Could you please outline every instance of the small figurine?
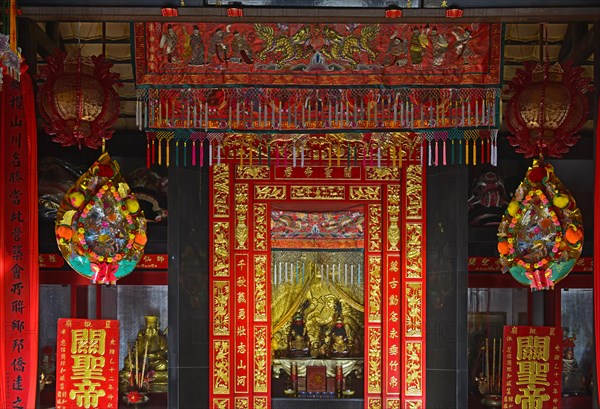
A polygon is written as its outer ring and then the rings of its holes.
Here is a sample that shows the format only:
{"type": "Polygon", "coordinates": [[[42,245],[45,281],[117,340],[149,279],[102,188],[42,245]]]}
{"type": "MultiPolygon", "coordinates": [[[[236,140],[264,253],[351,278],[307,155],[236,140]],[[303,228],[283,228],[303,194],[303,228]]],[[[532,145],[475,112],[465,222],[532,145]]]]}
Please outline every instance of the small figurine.
{"type": "Polygon", "coordinates": [[[563,394],[574,394],[581,393],[584,389],[584,377],[580,369],[577,361],[574,355],[576,336],[572,336],[563,340],[563,363],[562,376],[563,394]]]}

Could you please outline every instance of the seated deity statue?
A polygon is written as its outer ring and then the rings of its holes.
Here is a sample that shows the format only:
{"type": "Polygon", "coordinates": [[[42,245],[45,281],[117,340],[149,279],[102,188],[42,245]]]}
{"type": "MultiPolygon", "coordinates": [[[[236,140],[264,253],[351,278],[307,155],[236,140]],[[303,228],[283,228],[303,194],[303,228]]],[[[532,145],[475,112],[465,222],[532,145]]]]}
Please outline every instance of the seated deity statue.
{"type": "Polygon", "coordinates": [[[124,367],[120,374],[120,390],[124,391],[131,386],[131,371],[137,372],[142,371],[145,355],[147,359],[144,371],[144,379],[148,384],[148,392],[167,392],[168,386],[168,363],[167,359],[168,353],[167,339],[164,333],[160,331],[159,324],[159,318],[156,316],[145,316],[145,328],[139,331],[137,335],[136,341],[131,351],[131,361],[130,363],[129,356],[125,358],[124,367]],[[139,368],[134,368],[137,361],[139,368]]]}
{"type": "Polygon", "coordinates": [[[288,335],[288,352],[290,356],[298,357],[299,356],[310,356],[310,339],[304,322],[303,313],[309,304],[307,300],[303,305],[294,315],[288,335]]]}
{"type": "Polygon", "coordinates": [[[331,356],[336,357],[344,357],[349,355],[349,338],[343,321],[341,301],[337,300],[335,308],[336,308],[336,319],[335,323],[332,328],[330,334],[331,343],[330,348],[331,352],[331,356]]]}

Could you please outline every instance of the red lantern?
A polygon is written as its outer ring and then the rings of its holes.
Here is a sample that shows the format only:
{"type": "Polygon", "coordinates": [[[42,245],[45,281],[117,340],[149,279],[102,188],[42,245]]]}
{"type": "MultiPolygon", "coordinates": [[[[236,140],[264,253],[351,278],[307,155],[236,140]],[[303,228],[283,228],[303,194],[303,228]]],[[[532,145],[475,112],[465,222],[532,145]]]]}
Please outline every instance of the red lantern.
{"type": "Polygon", "coordinates": [[[162,8],[161,10],[162,16],[167,17],[174,17],[178,16],[178,9],[176,8],[162,8]]]}
{"type": "Polygon", "coordinates": [[[460,18],[463,16],[463,12],[465,12],[461,9],[454,8],[452,9],[447,9],[446,12],[446,17],[449,18],[460,18]]]}
{"type": "Polygon", "coordinates": [[[244,17],[244,10],[241,6],[241,3],[234,3],[229,7],[227,9],[227,17],[244,17]]]}
{"type": "Polygon", "coordinates": [[[518,70],[515,76],[508,85],[508,92],[513,94],[508,102],[505,113],[507,126],[512,135],[508,139],[511,145],[517,148],[516,152],[525,154],[525,157],[545,156],[558,157],[567,152],[580,139],[577,134],[587,119],[589,107],[586,93],[592,89],[589,79],[582,77],[583,69],[567,63],[562,67],[558,62],[552,65],[548,62],[536,64],[532,62],[527,62],[524,70],[518,70]]]}
{"type": "Polygon", "coordinates": [[[118,118],[120,109],[119,97],[113,86],[120,86],[119,74],[111,72],[112,63],[106,61],[103,55],[88,57],[83,57],[79,49],[75,54],[69,55],[59,51],[54,55],[47,58],[48,65],[40,68],[40,78],[46,81],[39,87],[38,102],[40,113],[46,123],[44,127],[47,133],[54,136],[53,141],[59,143],[64,147],[75,145],[80,147],[84,146],[95,149],[101,147],[104,140],[109,140],[112,136],[113,130],[109,129],[118,118]]]}
{"type": "Polygon", "coordinates": [[[398,18],[402,17],[402,10],[398,8],[389,8],[385,10],[385,17],[391,19],[398,18]]]}

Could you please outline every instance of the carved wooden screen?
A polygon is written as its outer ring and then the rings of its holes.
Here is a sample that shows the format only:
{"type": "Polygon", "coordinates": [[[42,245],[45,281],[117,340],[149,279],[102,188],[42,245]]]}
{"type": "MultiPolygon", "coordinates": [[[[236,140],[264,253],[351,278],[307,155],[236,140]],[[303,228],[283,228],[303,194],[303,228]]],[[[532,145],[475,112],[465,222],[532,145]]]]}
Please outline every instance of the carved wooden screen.
{"type": "Polygon", "coordinates": [[[395,408],[416,409],[425,407],[425,221],[424,177],[418,150],[403,153],[405,160],[401,167],[383,166],[336,166],[326,162],[319,166],[292,167],[243,164],[226,155],[221,163],[213,165],[211,175],[211,315],[213,319],[210,338],[211,408],[243,408],[266,409],[271,407],[270,382],[271,377],[270,268],[270,210],[273,203],[294,202],[346,203],[365,206],[365,285],[364,382],[365,408],[395,408]]]}

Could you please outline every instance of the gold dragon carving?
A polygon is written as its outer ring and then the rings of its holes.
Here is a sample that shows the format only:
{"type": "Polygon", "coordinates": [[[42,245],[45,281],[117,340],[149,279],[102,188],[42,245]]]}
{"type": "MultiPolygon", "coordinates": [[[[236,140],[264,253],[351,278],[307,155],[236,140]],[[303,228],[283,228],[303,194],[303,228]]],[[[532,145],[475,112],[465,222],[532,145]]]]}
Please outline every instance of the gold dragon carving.
{"type": "Polygon", "coordinates": [[[274,200],[282,200],[286,199],[286,185],[255,185],[254,198],[260,200],[265,200],[269,199],[274,200]]]}
{"type": "Polygon", "coordinates": [[[400,172],[399,168],[391,167],[366,167],[366,176],[367,180],[393,180],[400,181],[400,172]]]}
{"type": "Polygon", "coordinates": [[[254,203],[254,250],[259,251],[267,251],[267,205],[263,203],[254,203]]]}
{"type": "Polygon", "coordinates": [[[254,330],[254,338],[255,342],[254,347],[254,392],[267,392],[268,379],[267,356],[267,329],[263,326],[256,326],[254,330]]]}
{"type": "Polygon", "coordinates": [[[225,277],[229,276],[229,270],[230,266],[229,257],[229,222],[213,222],[213,243],[214,247],[213,262],[213,276],[218,277],[225,277]]]}
{"type": "Polygon", "coordinates": [[[423,181],[422,168],[420,165],[408,165],[406,173],[406,215],[407,219],[421,219],[423,216],[422,191],[422,179],[423,181]]]}
{"type": "Polygon", "coordinates": [[[405,333],[407,337],[417,337],[422,335],[422,287],[422,283],[406,283],[406,300],[407,304],[406,319],[406,331],[405,333]]]}
{"type": "Polygon", "coordinates": [[[382,349],[382,343],[381,328],[374,327],[370,327],[368,333],[369,338],[368,357],[368,367],[369,371],[368,376],[368,393],[381,393],[381,387],[382,361],[381,353],[382,349]]]}
{"type": "Polygon", "coordinates": [[[407,238],[406,247],[406,278],[422,278],[422,224],[418,223],[406,223],[406,234],[407,238]]]}
{"type": "Polygon", "coordinates": [[[230,346],[228,340],[215,340],[213,345],[214,345],[213,353],[214,359],[213,382],[213,394],[228,394],[230,390],[229,384],[230,378],[229,358],[230,354],[230,346]]]}
{"type": "Polygon", "coordinates": [[[213,281],[213,313],[214,317],[213,324],[213,331],[214,335],[229,335],[230,331],[230,315],[229,311],[230,295],[230,287],[228,281],[213,281]]]}
{"type": "Polygon", "coordinates": [[[268,166],[236,166],[236,179],[243,180],[260,180],[269,179],[270,174],[268,166]]]}
{"type": "Polygon", "coordinates": [[[389,223],[387,235],[388,239],[388,251],[399,251],[400,233],[399,222],[400,206],[400,186],[396,185],[392,185],[388,187],[388,211],[389,223]]]}
{"type": "Polygon", "coordinates": [[[382,281],[381,260],[381,256],[369,256],[369,322],[374,323],[381,322],[382,316],[382,281]]]}
{"type": "Polygon", "coordinates": [[[267,322],[267,256],[263,255],[255,255],[254,267],[255,271],[254,276],[254,298],[255,302],[254,313],[254,321],[267,322]]]}
{"type": "Polygon", "coordinates": [[[406,371],[405,394],[407,396],[422,396],[422,368],[421,364],[422,346],[422,342],[406,342],[406,371]]]}
{"type": "Polygon", "coordinates": [[[235,229],[236,245],[236,250],[247,250],[248,231],[248,227],[246,223],[248,208],[248,184],[236,184],[235,189],[235,203],[236,225],[235,229]]]}
{"type": "Polygon", "coordinates": [[[356,200],[371,201],[375,200],[379,201],[381,198],[381,186],[350,186],[350,200],[356,200]]]}
{"type": "Polygon", "coordinates": [[[369,251],[374,252],[381,251],[382,237],[381,228],[382,206],[378,204],[370,204],[368,208],[369,210],[369,251]]]}
{"type": "Polygon", "coordinates": [[[217,164],[213,166],[213,216],[217,218],[224,218],[229,217],[229,198],[230,192],[229,169],[229,165],[225,164],[217,164]]]}

